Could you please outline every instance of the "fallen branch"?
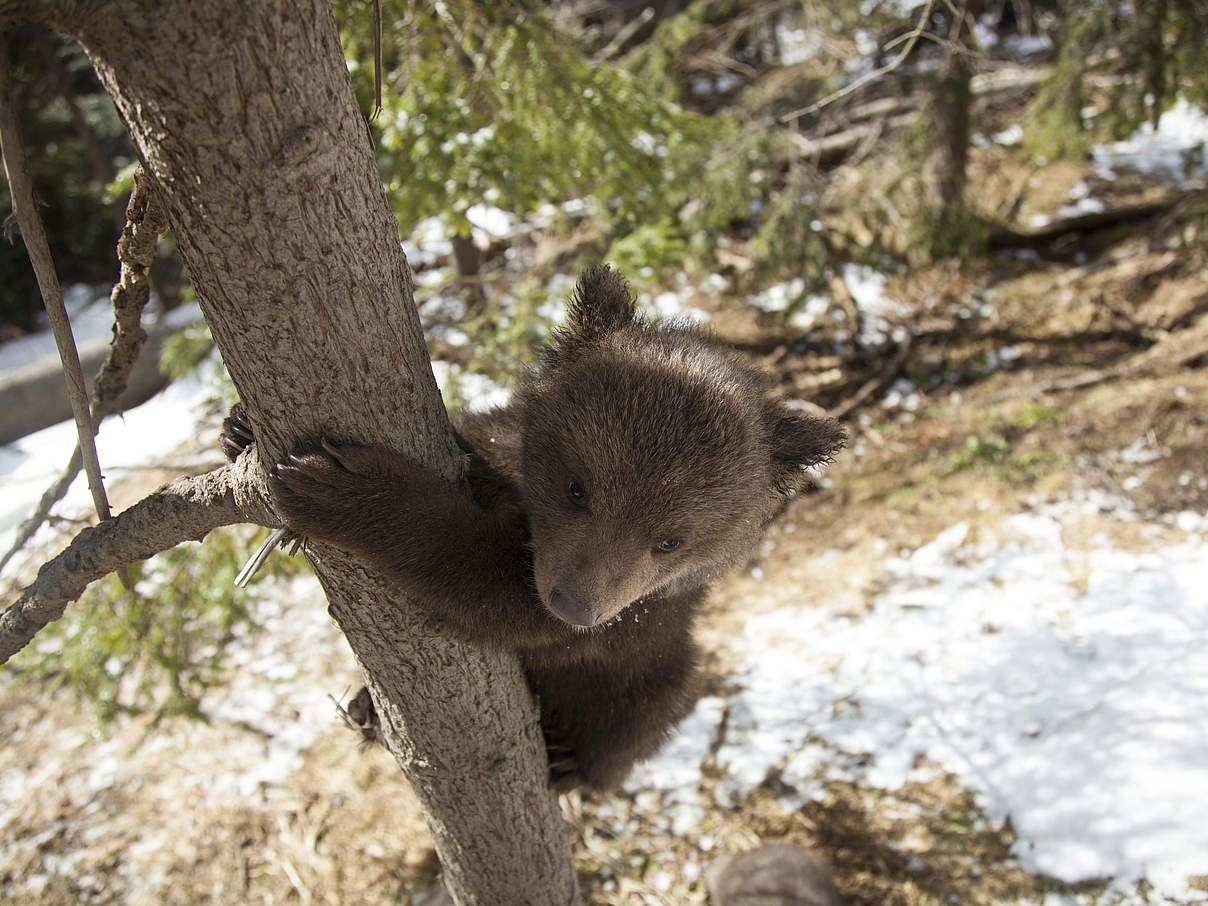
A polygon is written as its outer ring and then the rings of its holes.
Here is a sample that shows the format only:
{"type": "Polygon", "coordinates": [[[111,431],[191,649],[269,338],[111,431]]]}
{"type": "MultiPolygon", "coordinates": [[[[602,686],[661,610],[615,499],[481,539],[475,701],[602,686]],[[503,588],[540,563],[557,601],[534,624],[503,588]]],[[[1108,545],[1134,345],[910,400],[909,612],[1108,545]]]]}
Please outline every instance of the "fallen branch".
{"type": "Polygon", "coordinates": [[[856,393],[828,413],[833,418],[842,419],[880,389],[885,387],[897,377],[910,354],[914,343],[914,334],[909,333],[899,347],[893,358],[879,374],[865,382],[856,393]]]}
{"type": "Polygon", "coordinates": [[[815,112],[857,91],[867,84],[881,78],[897,69],[908,57],[919,39],[924,37],[939,42],[938,37],[926,31],[926,24],[931,16],[934,0],[928,0],[919,18],[915,27],[885,46],[885,51],[899,43],[903,44],[901,51],[885,65],[865,73],[845,86],[832,92],[816,102],[783,115],[778,119],[782,123],[788,123],[815,112]]]}
{"type": "Polygon", "coordinates": [[[39,631],[62,615],[68,603],[78,598],[89,584],[117,569],[160,553],[186,540],[199,540],[216,527],[239,522],[276,523],[256,497],[249,472],[256,467],[255,457],[247,454],[234,463],[196,477],[183,478],[153,493],[119,515],[80,532],[63,552],[42,566],[34,581],[0,617],[0,663],[4,662],[30,642],[39,631]]]}
{"type": "Polygon", "coordinates": [[[36,209],[23,146],[12,100],[11,67],[7,43],[0,43],[0,144],[14,212],[33,267],[66,376],[69,396],[76,424],[82,460],[98,517],[102,520],[109,518],[110,513],[93,440],[94,432],[88,399],[78,355],[43,225],[36,209]]]}
{"type": "Polygon", "coordinates": [[[1127,206],[1080,215],[1053,222],[1043,227],[1032,230],[1020,231],[1005,227],[1000,228],[991,234],[987,242],[989,250],[1026,249],[1039,250],[1071,235],[1096,231],[1138,221],[1146,220],[1170,212],[1191,193],[1181,193],[1160,201],[1127,206]]]}
{"type": "MultiPolygon", "coordinates": [[[[916,122],[925,99],[918,96],[894,96],[871,100],[843,111],[842,118],[845,127],[825,135],[814,137],[807,133],[789,132],[788,137],[803,157],[821,160],[836,157],[878,137],[885,131],[899,130],[916,122]]],[[[970,89],[975,98],[1000,92],[1032,87],[1048,76],[1048,67],[1027,69],[1014,69],[982,73],[973,77],[970,89]]]]}
{"type": "Polygon", "coordinates": [[[1108,368],[1092,370],[1043,382],[1014,386],[986,401],[986,406],[1014,398],[1043,396],[1076,389],[1082,389],[1112,381],[1151,377],[1175,373],[1201,359],[1208,358],[1208,316],[1202,316],[1192,326],[1176,331],[1166,332],[1151,346],[1108,368]]]}
{"type": "Polygon", "coordinates": [[[803,134],[795,132],[788,133],[788,137],[802,157],[819,159],[851,150],[870,138],[877,136],[886,129],[895,130],[911,124],[917,119],[918,111],[898,114],[887,119],[859,125],[819,138],[810,138],[803,134]]]}

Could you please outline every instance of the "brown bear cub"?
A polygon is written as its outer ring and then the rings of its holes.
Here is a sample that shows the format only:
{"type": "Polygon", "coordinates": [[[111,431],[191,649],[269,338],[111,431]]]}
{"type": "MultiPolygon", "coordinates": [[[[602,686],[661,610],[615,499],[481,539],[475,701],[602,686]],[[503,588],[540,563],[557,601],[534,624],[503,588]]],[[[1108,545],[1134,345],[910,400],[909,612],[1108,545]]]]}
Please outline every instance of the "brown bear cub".
{"type": "MultiPolygon", "coordinates": [[[[416,462],[387,450],[323,441],[274,468],[273,502],[289,529],[353,553],[401,587],[464,639],[517,652],[537,700],[549,748],[551,781],[560,790],[584,784],[602,790],[620,781],[636,761],[650,755],[692,706],[696,654],[690,628],[709,581],[744,558],[783,503],[808,483],[807,467],[828,461],[845,439],[838,423],[791,412],[766,400],[764,378],[702,332],[687,326],[646,321],[637,315],[628,284],[606,266],[585,272],[570,300],[568,316],[506,407],[459,417],[454,425],[467,462],[463,487],[450,486],[416,462]]],[[[250,441],[250,429],[237,413],[229,420],[223,448],[233,455],[250,441]]]]}

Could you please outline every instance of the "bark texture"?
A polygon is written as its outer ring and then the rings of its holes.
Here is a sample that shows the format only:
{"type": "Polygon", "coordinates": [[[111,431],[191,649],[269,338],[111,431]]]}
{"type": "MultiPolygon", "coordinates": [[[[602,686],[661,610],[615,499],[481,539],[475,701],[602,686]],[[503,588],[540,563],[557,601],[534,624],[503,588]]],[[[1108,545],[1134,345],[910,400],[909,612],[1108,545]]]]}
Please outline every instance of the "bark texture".
{"type": "MultiPolygon", "coordinates": [[[[157,184],[200,304],[256,430],[260,456],[274,462],[301,442],[325,435],[340,441],[386,445],[421,460],[452,481],[458,474],[458,453],[432,375],[413,303],[410,278],[348,77],[327,0],[269,3],[126,0],[101,5],[76,31],[127,124],[146,169],[157,184]]],[[[515,658],[479,651],[448,639],[359,564],[331,549],[313,545],[309,553],[336,618],[366,672],[390,749],[420,795],[452,895],[461,905],[556,904],[578,902],[568,842],[556,802],[546,786],[544,749],[532,702],[515,658]]]]}
{"type": "Polygon", "coordinates": [[[972,55],[974,51],[971,27],[980,13],[981,0],[966,0],[964,4],[951,6],[946,12],[950,19],[947,38],[942,60],[931,87],[931,120],[935,143],[935,159],[932,164],[935,220],[932,237],[932,254],[938,257],[959,252],[967,240],[967,210],[965,202],[972,90],[972,55]]]}

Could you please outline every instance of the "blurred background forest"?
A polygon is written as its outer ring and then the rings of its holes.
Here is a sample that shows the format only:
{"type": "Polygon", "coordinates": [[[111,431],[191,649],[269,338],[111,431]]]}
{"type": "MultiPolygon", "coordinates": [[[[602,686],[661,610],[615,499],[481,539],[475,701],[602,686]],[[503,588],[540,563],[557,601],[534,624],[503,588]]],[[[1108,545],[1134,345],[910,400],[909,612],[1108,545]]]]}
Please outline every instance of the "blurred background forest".
{"type": "MultiPolygon", "coordinates": [[[[851,903],[1208,903],[1203,781],[1194,795],[1203,696],[1208,484],[1205,469],[1208,343],[1208,11],[1200,0],[659,0],[572,0],[556,3],[382,0],[380,102],[371,3],[339,0],[333,8],[408,259],[438,381],[450,408],[496,404],[554,323],[578,271],[604,259],[624,271],[650,314],[695,319],[768,370],[778,397],[848,422],[852,443],[815,490],[786,513],[744,572],[719,584],[703,629],[710,688],[681,736],[616,797],[570,797],[581,879],[592,903],[706,903],[702,869],[714,852],[787,836],[826,856],[851,903]]],[[[245,594],[230,583],[256,538],[232,529],[131,570],[129,592],[110,576],[0,675],[0,901],[28,903],[415,902],[437,871],[417,810],[385,752],[361,752],[327,700],[357,688],[355,668],[302,564],[277,557],[245,594]]],[[[51,33],[12,36],[17,102],[42,215],[77,322],[107,334],[107,300],[135,162],[122,125],[79,48],[51,33]]],[[[146,322],[183,313],[162,355],[173,387],[100,434],[101,457],[119,506],[170,476],[216,463],[216,422],[231,399],[168,232],[158,243],[146,322]]],[[[50,428],[0,447],[0,585],[7,601],[87,517],[78,485],[17,551],[18,528],[71,452],[67,433],[50,428]]],[[[0,243],[0,373],[29,363],[46,328],[23,244],[0,243]]]]}

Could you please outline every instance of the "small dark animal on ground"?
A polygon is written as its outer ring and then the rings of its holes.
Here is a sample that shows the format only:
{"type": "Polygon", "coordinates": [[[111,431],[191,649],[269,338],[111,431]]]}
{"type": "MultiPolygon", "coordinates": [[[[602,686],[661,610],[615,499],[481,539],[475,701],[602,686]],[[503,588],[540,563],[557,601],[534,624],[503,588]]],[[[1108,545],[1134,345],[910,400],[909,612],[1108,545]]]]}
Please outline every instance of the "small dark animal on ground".
{"type": "MultiPolygon", "coordinates": [[[[571,298],[567,322],[553,337],[506,407],[458,417],[454,425],[467,462],[461,487],[449,485],[417,462],[395,452],[322,438],[273,469],[273,503],[287,526],[306,538],[330,543],[363,559],[465,639],[517,652],[540,707],[555,788],[608,787],[622,779],[634,762],[653,753],[694,701],[695,652],[691,623],[709,582],[746,556],[784,502],[808,485],[808,467],[828,461],[845,439],[839,423],[790,411],[767,400],[763,376],[696,328],[643,320],[625,281],[606,266],[586,271],[571,298]]],[[[251,425],[234,409],[226,427],[223,447],[231,457],[251,441],[251,425]]]]}
{"type": "Polygon", "coordinates": [[[834,883],[831,871],[825,862],[805,849],[787,842],[766,844],[741,854],[726,854],[716,860],[705,875],[711,900],[717,906],[843,906],[843,901],[834,883]]]}

